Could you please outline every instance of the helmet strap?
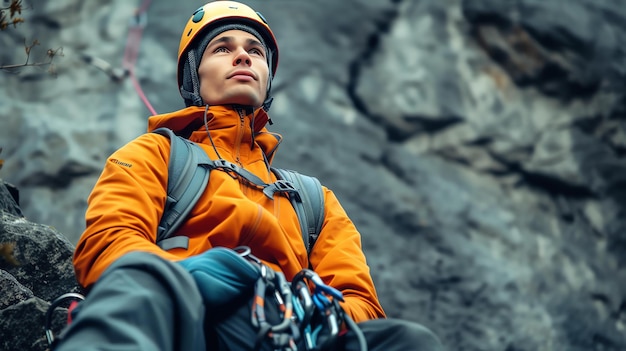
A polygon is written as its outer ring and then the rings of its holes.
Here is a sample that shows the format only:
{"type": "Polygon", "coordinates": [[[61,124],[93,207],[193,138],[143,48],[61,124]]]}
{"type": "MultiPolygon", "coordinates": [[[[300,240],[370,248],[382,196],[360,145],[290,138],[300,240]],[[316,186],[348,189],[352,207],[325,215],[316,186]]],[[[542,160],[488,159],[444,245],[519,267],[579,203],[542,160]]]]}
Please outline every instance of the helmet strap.
{"type": "Polygon", "coordinates": [[[261,107],[267,112],[268,112],[270,108],[273,101],[273,97],[268,97],[264,102],[261,107]]]}

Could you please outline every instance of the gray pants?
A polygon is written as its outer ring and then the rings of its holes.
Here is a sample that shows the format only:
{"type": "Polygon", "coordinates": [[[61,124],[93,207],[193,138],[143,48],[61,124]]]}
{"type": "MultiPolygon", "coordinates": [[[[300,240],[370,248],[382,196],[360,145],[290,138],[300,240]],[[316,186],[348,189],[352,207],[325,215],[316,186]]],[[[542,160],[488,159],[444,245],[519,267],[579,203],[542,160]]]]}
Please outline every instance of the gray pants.
{"type": "MultiPolygon", "coordinates": [[[[209,311],[206,317],[201,297],[193,279],[180,265],[164,260],[153,254],[135,252],[123,256],[107,270],[89,293],[88,298],[73,312],[73,323],[60,335],[54,351],[79,350],[83,351],[96,350],[178,350],[182,351],[205,350],[254,350],[257,332],[250,322],[250,304],[245,300],[238,306],[214,314],[209,311]]],[[[416,350],[423,351],[441,351],[442,347],[437,338],[427,329],[418,324],[394,319],[381,319],[358,323],[364,335],[370,351],[416,350]]],[[[333,350],[360,350],[356,334],[350,331],[340,338],[333,350]]],[[[261,350],[271,350],[267,344],[261,350]]]]}

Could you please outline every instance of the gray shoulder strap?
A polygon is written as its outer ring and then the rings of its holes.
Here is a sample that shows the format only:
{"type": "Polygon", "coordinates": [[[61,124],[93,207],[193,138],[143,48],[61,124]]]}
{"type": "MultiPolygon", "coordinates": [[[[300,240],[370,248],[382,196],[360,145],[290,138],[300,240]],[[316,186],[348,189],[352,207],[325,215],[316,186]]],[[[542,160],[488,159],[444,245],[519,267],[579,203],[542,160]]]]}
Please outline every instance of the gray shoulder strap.
{"type": "Polygon", "coordinates": [[[321,231],[322,225],[324,221],[324,196],[321,184],[317,178],[311,176],[303,175],[295,171],[276,168],[271,168],[278,178],[292,183],[296,187],[298,196],[293,193],[289,193],[289,197],[298,217],[300,223],[302,236],[308,253],[310,253],[321,231]]]}
{"type": "Polygon", "coordinates": [[[251,183],[263,188],[265,193],[269,198],[273,197],[274,192],[283,192],[288,195],[298,217],[304,243],[309,254],[320,233],[324,219],[324,196],[321,184],[315,177],[307,176],[291,170],[272,168],[279,181],[268,185],[251,173],[240,167],[224,160],[210,160],[205,151],[196,144],[182,137],[176,135],[172,130],[165,128],[160,128],[153,131],[170,139],[170,160],[168,166],[168,174],[167,197],[163,214],[157,229],[157,245],[166,250],[174,248],[188,248],[189,238],[184,235],[172,235],[186,219],[208,184],[210,172],[213,168],[232,172],[251,183]]]}
{"type": "Polygon", "coordinates": [[[172,236],[178,227],[183,223],[208,184],[210,169],[212,162],[201,148],[194,143],[174,134],[172,130],[165,128],[159,128],[153,132],[169,137],[171,142],[170,153],[170,159],[168,167],[168,174],[167,197],[164,211],[157,230],[157,243],[162,249],[167,250],[174,248],[188,248],[189,237],[185,236],[172,236]]]}

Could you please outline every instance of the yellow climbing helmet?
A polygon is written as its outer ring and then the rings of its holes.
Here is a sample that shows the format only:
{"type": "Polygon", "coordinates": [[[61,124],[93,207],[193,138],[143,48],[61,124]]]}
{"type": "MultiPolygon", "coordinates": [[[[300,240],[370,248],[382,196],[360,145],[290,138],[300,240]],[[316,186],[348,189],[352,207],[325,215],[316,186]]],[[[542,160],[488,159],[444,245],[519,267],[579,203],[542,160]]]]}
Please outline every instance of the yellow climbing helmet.
{"type": "Polygon", "coordinates": [[[269,107],[271,82],[276,72],[278,64],[278,47],[276,39],[265,18],[258,12],[246,5],[235,1],[213,1],[197,9],[189,19],[182,34],[178,51],[178,83],[180,92],[185,101],[187,106],[204,104],[199,94],[199,82],[197,74],[197,70],[205,48],[210,40],[224,31],[232,29],[238,29],[246,31],[256,36],[266,46],[268,62],[270,73],[265,106],[269,107]]]}

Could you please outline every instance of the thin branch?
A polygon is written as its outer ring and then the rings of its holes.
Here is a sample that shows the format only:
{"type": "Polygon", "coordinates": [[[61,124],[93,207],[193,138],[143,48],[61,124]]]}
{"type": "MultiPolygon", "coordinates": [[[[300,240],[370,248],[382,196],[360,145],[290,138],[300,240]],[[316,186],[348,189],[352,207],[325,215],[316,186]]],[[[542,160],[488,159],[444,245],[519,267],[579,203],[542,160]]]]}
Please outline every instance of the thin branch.
{"type": "Polygon", "coordinates": [[[24,22],[23,18],[15,15],[21,15],[22,9],[23,9],[22,0],[12,0],[9,6],[0,8],[0,30],[5,30],[8,26],[12,24],[14,28],[20,23],[24,22]],[[7,15],[4,13],[9,12],[9,17],[7,20],[7,15]]]}
{"type": "MultiPolygon", "coordinates": [[[[26,55],[26,61],[22,64],[16,64],[0,65],[0,70],[9,70],[29,66],[49,66],[49,72],[53,74],[55,73],[55,69],[53,63],[54,58],[57,56],[63,56],[63,51],[62,47],[55,49],[48,49],[46,53],[48,60],[45,62],[39,62],[31,63],[30,61],[32,49],[36,46],[41,44],[36,38],[29,46],[24,40],[24,47],[26,55]]],[[[16,15],[21,15],[23,7],[21,0],[12,0],[9,6],[0,8],[0,30],[5,30],[12,23],[14,27],[19,23],[23,23],[24,19],[20,17],[16,17],[16,15]],[[9,20],[7,20],[6,12],[9,12],[9,20]]]]}
{"type": "Polygon", "coordinates": [[[56,49],[48,49],[46,53],[47,57],[48,58],[46,62],[38,62],[30,63],[30,54],[32,49],[35,45],[39,45],[36,39],[31,45],[25,45],[25,50],[27,55],[25,63],[19,64],[0,65],[0,70],[9,70],[29,66],[33,67],[50,65],[49,73],[55,73],[53,61],[55,57],[59,56],[63,56],[63,46],[56,49]]]}

